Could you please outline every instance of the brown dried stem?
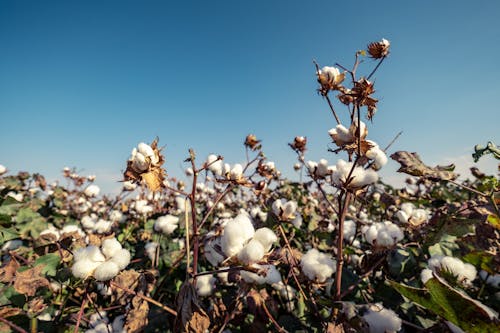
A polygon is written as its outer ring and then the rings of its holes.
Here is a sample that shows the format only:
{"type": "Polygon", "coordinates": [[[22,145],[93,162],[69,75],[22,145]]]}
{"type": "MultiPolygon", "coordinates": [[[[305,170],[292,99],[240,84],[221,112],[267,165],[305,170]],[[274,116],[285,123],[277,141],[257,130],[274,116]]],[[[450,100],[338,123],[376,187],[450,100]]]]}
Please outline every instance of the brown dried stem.
{"type": "Polygon", "coordinates": [[[142,299],[150,303],[159,307],[174,316],[178,316],[176,311],[161,303],[151,298],[140,293],[138,293],[130,289],[117,284],[111,280],[110,285],[112,286],[121,289],[126,292],[132,295],[137,296],[142,299]]]}
{"type": "Polygon", "coordinates": [[[339,199],[339,207],[342,207],[341,214],[339,221],[339,226],[337,242],[337,258],[336,273],[335,282],[336,288],[335,301],[341,301],[342,296],[341,291],[341,284],[343,264],[343,241],[344,223],[346,216],[348,207],[352,197],[352,193],[346,192],[344,201],[342,204],[342,195],[339,199]]]}
{"type": "Polygon", "coordinates": [[[20,333],[28,333],[27,331],[20,327],[8,320],[2,317],[0,317],[0,322],[1,322],[7,325],[13,329],[14,330],[20,333]]]}

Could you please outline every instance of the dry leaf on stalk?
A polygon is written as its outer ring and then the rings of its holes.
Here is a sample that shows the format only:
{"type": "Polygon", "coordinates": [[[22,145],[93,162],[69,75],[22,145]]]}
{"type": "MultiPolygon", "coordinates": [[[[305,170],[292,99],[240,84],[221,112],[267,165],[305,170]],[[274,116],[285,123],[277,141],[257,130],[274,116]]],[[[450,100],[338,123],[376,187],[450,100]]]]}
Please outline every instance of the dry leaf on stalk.
{"type": "Polygon", "coordinates": [[[14,283],[14,287],[16,291],[22,294],[29,296],[34,296],[37,290],[42,287],[49,287],[49,282],[46,278],[41,275],[42,270],[44,265],[39,265],[21,272],[16,272],[16,278],[14,283]]]}
{"type": "Polygon", "coordinates": [[[453,170],[455,166],[451,164],[447,166],[437,166],[432,168],[424,164],[417,153],[412,153],[404,151],[398,151],[389,156],[394,160],[402,166],[397,170],[400,172],[415,176],[424,177],[434,181],[441,180],[453,180],[457,178],[457,174],[453,173],[453,170]]]}
{"type": "Polygon", "coordinates": [[[131,305],[131,309],[127,312],[124,327],[125,331],[129,333],[143,332],[145,327],[148,323],[149,306],[147,302],[138,296],[137,296],[132,299],[131,305]]]}
{"type": "Polygon", "coordinates": [[[7,283],[11,283],[13,280],[16,274],[17,269],[20,267],[19,263],[13,259],[11,259],[4,267],[0,268],[0,282],[7,283]]]}
{"type": "Polygon", "coordinates": [[[185,281],[181,287],[176,300],[177,309],[176,310],[178,315],[175,320],[174,332],[203,332],[207,331],[210,325],[210,319],[198,302],[196,290],[191,282],[185,281]]]}

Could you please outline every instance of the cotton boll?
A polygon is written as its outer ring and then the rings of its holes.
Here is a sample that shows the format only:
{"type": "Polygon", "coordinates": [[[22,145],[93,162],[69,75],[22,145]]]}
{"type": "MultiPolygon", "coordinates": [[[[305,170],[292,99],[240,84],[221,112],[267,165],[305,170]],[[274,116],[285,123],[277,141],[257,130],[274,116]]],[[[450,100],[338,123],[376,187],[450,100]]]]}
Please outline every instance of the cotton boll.
{"type": "Polygon", "coordinates": [[[269,264],[265,265],[253,264],[251,267],[259,269],[259,274],[247,271],[242,270],[240,273],[242,279],[248,283],[265,284],[263,283],[271,284],[278,283],[282,280],[281,276],[279,272],[274,265],[269,264]]]}
{"type": "Polygon", "coordinates": [[[420,276],[423,284],[428,283],[426,282],[432,278],[433,278],[433,273],[431,269],[426,269],[428,268],[424,269],[423,269],[420,276]]]}
{"type": "Polygon", "coordinates": [[[82,259],[77,261],[76,260],[71,269],[73,275],[77,278],[84,279],[91,275],[94,270],[103,263],[99,262],[93,261],[88,258],[84,258],[82,259]]]}
{"type": "Polygon", "coordinates": [[[263,246],[258,240],[252,239],[248,244],[244,246],[242,250],[238,253],[238,260],[244,264],[249,264],[254,263],[262,259],[265,253],[264,247],[263,246]]]}
{"type": "Polygon", "coordinates": [[[97,185],[93,184],[91,185],[90,185],[84,190],[84,194],[88,197],[95,197],[99,194],[100,190],[100,189],[97,185]]]}
{"type": "Polygon", "coordinates": [[[81,228],[80,228],[76,225],[65,225],[61,230],[61,235],[67,234],[76,233],[83,237],[85,236],[85,234],[82,230],[81,228]]]}
{"type": "Polygon", "coordinates": [[[301,263],[302,270],[304,273],[310,280],[317,281],[321,283],[326,281],[336,270],[335,263],[331,256],[327,254],[321,252],[313,248],[314,249],[309,250],[306,254],[302,256],[301,263]]]}
{"type": "Polygon", "coordinates": [[[160,232],[167,235],[171,234],[177,229],[179,221],[179,218],[175,216],[171,215],[166,215],[158,218],[155,222],[154,227],[155,231],[160,232]]]}
{"type": "Polygon", "coordinates": [[[370,226],[365,226],[362,231],[366,240],[373,245],[377,246],[386,247],[390,247],[396,244],[396,242],[400,241],[404,238],[404,234],[398,226],[389,221],[374,223],[370,226]]]}
{"type": "Polygon", "coordinates": [[[231,170],[230,171],[229,175],[231,180],[239,180],[242,178],[243,174],[243,168],[241,164],[235,164],[231,170]]]}
{"type": "Polygon", "coordinates": [[[223,252],[229,257],[237,254],[243,247],[246,242],[254,236],[255,231],[252,222],[246,214],[239,214],[238,216],[231,220],[225,225],[224,230],[221,241],[221,247],[223,252]]]}
{"type": "Polygon", "coordinates": [[[7,196],[12,198],[19,202],[22,202],[24,197],[22,193],[16,193],[13,191],[9,191],[7,194],[7,196]]]}
{"type": "Polygon", "coordinates": [[[294,227],[298,229],[301,227],[303,220],[302,216],[299,214],[297,214],[293,220],[291,222],[294,227]]]}
{"type": "Polygon", "coordinates": [[[126,219],[123,214],[123,213],[119,212],[121,211],[116,210],[112,210],[109,215],[109,220],[113,222],[117,222],[122,223],[126,219]]]}
{"type": "Polygon", "coordinates": [[[100,264],[95,270],[93,274],[95,279],[98,281],[107,281],[118,275],[120,269],[116,263],[112,261],[107,261],[107,262],[100,264]]]}
{"type": "Polygon", "coordinates": [[[114,256],[109,261],[113,262],[118,266],[119,270],[122,270],[126,268],[130,262],[131,258],[131,256],[130,252],[126,249],[121,249],[116,252],[114,256]]]}
{"type": "Polygon", "coordinates": [[[118,251],[122,249],[121,245],[116,238],[109,238],[111,239],[106,239],[102,242],[101,249],[103,254],[108,258],[110,258],[114,256],[118,251]]]}
{"type": "Polygon", "coordinates": [[[273,243],[275,243],[278,239],[275,233],[270,229],[266,227],[264,227],[255,231],[255,233],[253,237],[253,239],[261,243],[263,247],[265,252],[268,252],[271,248],[273,243]]]}
{"type": "Polygon", "coordinates": [[[6,173],[7,172],[7,168],[3,165],[0,164],[0,176],[6,173]]]}
{"type": "Polygon", "coordinates": [[[401,204],[400,208],[404,213],[405,211],[406,215],[411,216],[415,208],[414,204],[409,202],[408,202],[401,204]]]}
{"type": "Polygon", "coordinates": [[[402,321],[393,310],[385,309],[381,304],[377,304],[371,306],[369,310],[362,317],[369,326],[369,333],[394,333],[400,330],[402,325],[402,321]]]}
{"type": "Polygon", "coordinates": [[[221,176],[223,171],[223,164],[222,160],[217,160],[218,158],[219,157],[213,154],[212,154],[207,157],[207,165],[209,165],[209,170],[213,172],[216,175],[221,176]]]}
{"type": "Polygon", "coordinates": [[[334,128],[330,129],[328,133],[334,142],[339,146],[341,146],[354,140],[354,138],[346,127],[340,124],[334,128]]]}
{"type": "Polygon", "coordinates": [[[106,233],[110,231],[112,226],[112,222],[104,220],[105,219],[99,219],[95,224],[94,228],[92,229],[94,230],[99,234],[106,233]]]}
{"type": "Polygon", "coordinates": [[[402,210],[399,210],[395,215],[399,222],[404,223],[408,223],[410,216],[408,216],[406,212],[402,210]]]}
{"type": "Polygon", "coordinates": [[[353,240],[356,233],[356,224],[354,221],[350,220],[346,220],[345,222],[344,220],[344,230],[343,230],[345,242],[346,241],[350,243],[353,240]]]}
{"type": "Polygon", "coordinates": [[[329,174],[328,163],[329,162],[325,159],[321,159],[317,164],[316,175],[320,177],[324,177],[329,174]]]}
{"type": "Polygon", "coordinates": [[[428,218],[428,214],[426,210],[422,209],[417,209],[415,210],[414,210],[410,218],[409,217],[409,221],[412,225],[417,226],[423,223],[427,222],[428,218]]]}
{"type": "Polygon", "coordinates": [[[156,255],[156,251],[159,244],[155,242],[149,242],[145,244],[144,249],[145,252],[149,259],[152,261],[155,259],[156,255]]]}
{"type": "Polygon", "coordinates": [[[196,278],[196,290],[199,296],[203,297],[211,295],[215,289],[215,285],[216,279],[213,275],[207,275],[201,275],[196,278]]]}
{"type": "Polygon", "coordinates": [[[74,259],[75,261],[79,261],[84,259],[88,259],[95,262],[104,262],[105,258],[100,249],[96,246],[91,245],[84,248],[77,249],[74,253],[74,259]]]}

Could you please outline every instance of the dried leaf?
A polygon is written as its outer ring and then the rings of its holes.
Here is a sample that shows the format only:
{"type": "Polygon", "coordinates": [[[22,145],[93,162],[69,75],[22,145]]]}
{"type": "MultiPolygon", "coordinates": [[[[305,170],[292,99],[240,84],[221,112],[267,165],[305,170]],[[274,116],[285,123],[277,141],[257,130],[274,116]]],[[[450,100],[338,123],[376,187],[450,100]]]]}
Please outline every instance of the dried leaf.
{"type": "Polygon", "coordinates": [[[148,302],[137,296],[132,299],[131,305],[131,309],[127,312],[124,327],[125,331],[130,333],[139,332],[143,332],[145,327],[148,323],[148,319],[149,307],[148,302]]]}
{"type": "Polygon", "coordinates": [[[210,325],[210,319],[206,313],[198,303],[196,291],[193,285],[190,281],[185,281],[181,287],[176,299],[177,309],[177,316],[175,320],[174,332],[203,332],[207,331],[210,325]]]}
{"type": "Polygon", "coordinates": [[[402,166],[397,171],[404,173],[415,176],[424,177],[434,181],[441,180],[453,180],[457,178],[456,174],[452,172],[455,166],[453,164],[446,166],[437,166],[432,168],[424,164],[417,153],[411,153],[404,151],[400,151],[393,153],[390,157],[402,166]]]}
{"type": "Polygon", "coordinates": [[[6,306],[4,307],[0,307],[0,317],[5,318],[6,318],[18,315],[24,312],[19,308],[14,308],[6,306]]]}
{"type": "Polygon", "coordinates": [[[21,272],[16,272],[16,278],[14,283],[14,287],[17,292],[24,294],[28,296],[34,296],[37,290],[42,287],[49,287],[49,282],[46,278],[41,275],[44,265],[39,265],[21,272]]]}
{"type": "Polygon", "coordinates": [[[154,192],[159,190],[162,188],[164,179],[165,179],[164,173],[165,173],[163,169],[161,168],[154,168],[149,171],[149,172],[141,174],[141,178],[146,184],[149,189],[154,192]]]}
{"type": "Polygon", "coordinates": [[[328,323],[326,333],[343,333],[345,332],[343,328],[342,324],[337,325],[334,323],[328,323]]]}
{"type": "Polygon", "coordinates": [[[13,280],[17,270],[20,266],[18,262],[13,259],[11,259],[4,267],[0,268],[0,281],[4,283],[11,283],[13,280]]]}
{"type": "MultiPolygon", "coordinates": [[[[140,274],[134,270],[126,270],[121,272],[114,278],[114,282],[118,285],[124,288],[131,290],[135,290],[139,283],[140,274]]],[[[124,290],[120,288],[113,288],[113,301],[118,301],[122,305],[127,305],[129,302],[130,294],[124,290]]]]}

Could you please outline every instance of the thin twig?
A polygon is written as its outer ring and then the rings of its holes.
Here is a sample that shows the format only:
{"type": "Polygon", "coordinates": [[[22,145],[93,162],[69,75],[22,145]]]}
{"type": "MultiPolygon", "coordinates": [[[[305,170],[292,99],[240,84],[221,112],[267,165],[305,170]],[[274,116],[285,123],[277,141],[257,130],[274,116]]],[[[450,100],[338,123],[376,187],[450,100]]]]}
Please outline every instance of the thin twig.
{"type": "Polygon", "coordinates": [[[453,180],[449,180],[447,181],[459,187],[461,187],[478,195],[482,196],[486,198],[490,198],[488,197],[490,196],[477,190],[467,186],[459,183],[453,180]]]}
{"type": "Polygon", "coordinates": [[[2,317],[0,317],[0,322],[1,322],[7,325],[16,331],[20,333],[28,333],[27,331],[20,327],[8,320],[2,317]]]}
{"type": "Polygon", "coordinates": [[[382,57],[376,66],[368,76],[367,79],[368,81],[371,78],[378,69],[384,60],[385,60],[386,56],[385,56],[383,57],[382,57]]]}
{"type": "MultiPolygon", "coordinates": [[[[79,328],[83,314],[84,309],[87,302],[87,298],[85,297],[82,301],[82,303],[79,312],[78,311],[77,321],[75,326],[74,333],[78,333],[79,332],[79,328]]],[[[88,291],[85,291],[85,295],[87,292],[88,291]]]]}
{"type": "MultiPolygon", "coordinates": [[[[335,282],[336,288],[335,301],[341,301],[342,297],[341,290],[341,284],[343,264],[343,239],[344,223],[347,212],[348,207],[351,199],[352,193],[347,192],[343,203],[341,215],[339,221],[339,226],[337,242],[337,260],[335,282]]],[[[343,200],[339,196],[339,201],[343,200]]]]}
{"type": "Polygon", "coordinates": [[[142,294],[136,292],[128,288],[119,285],[112,281],[111,280],[110,285],[123,290],[128,293],[138,297],[146,301],[159,307],[174,316],[178,316],[176,311],[161,303],[153,299],[142,294]]]}
{"type": "Polygon", "coordinates": [[[399,137],[403,132],[404,131],[400,131],[394,138],[383,150],[385,153],[399,137]]]}
{"type": "Polygon", "coordinates": [[[331,111],[332,111],[334,117],[337,123],[337,124],[341,124],[341,123],[335,111],[331,101],[328,95],[326,93],[324,96],[327,101],[331,111]]]}
{"type": "Polygon", "coordinates": [[[278,322],[277,322],[269,311],[267,307],[265,302],[262,302],[262,305],[264,310],[270,321],[271,321],[278,331],[279,332],[283,333],[287,333],[289,332],[282,327],[281,327],[278,322]]]}

